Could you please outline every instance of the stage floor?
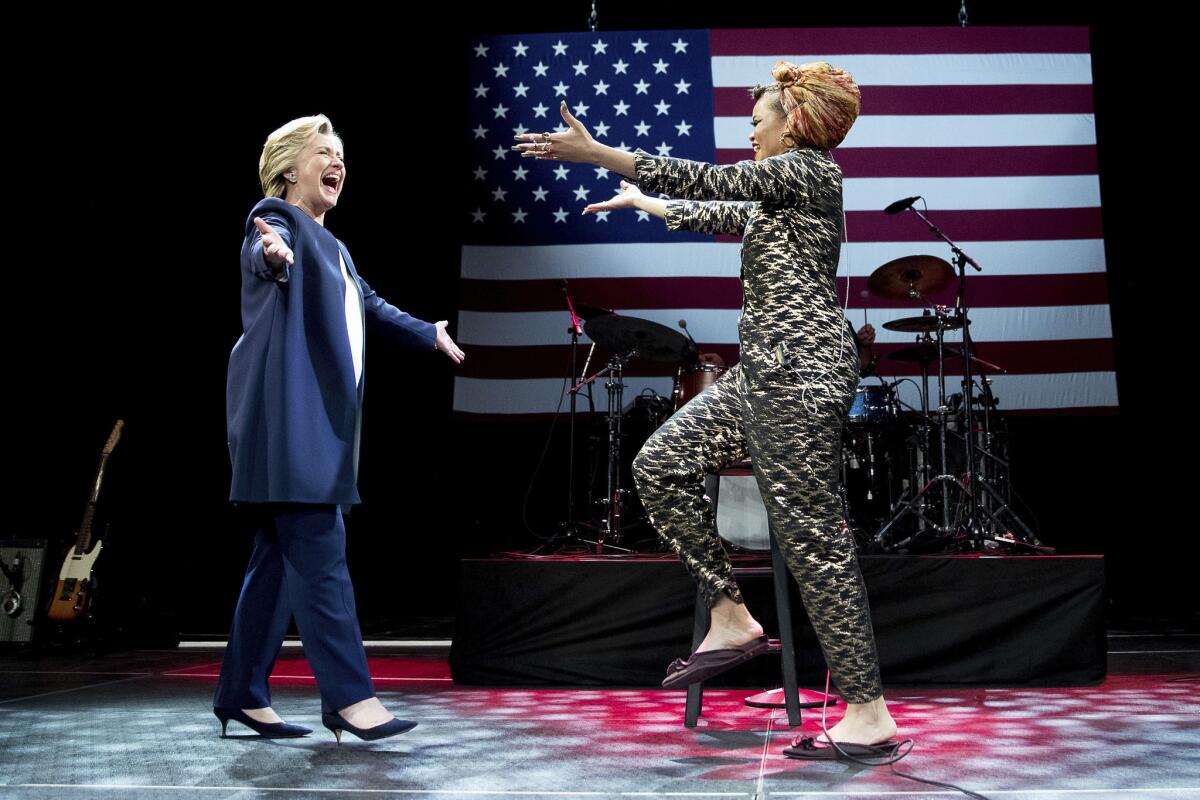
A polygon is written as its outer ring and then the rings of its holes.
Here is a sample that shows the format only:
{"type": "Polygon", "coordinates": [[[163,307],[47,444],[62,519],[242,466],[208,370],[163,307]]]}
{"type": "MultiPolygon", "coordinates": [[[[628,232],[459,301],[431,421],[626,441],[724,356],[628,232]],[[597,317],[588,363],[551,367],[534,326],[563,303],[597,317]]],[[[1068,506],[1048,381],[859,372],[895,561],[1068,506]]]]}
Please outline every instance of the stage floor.
{"type": "MultiPolygon", "coordinates": [[[[458,688],[450,680],[444,651],[371,649],[370,663],[381,698],[393,712],[421,723],[409,734],[371,744],[347,736],[340,747],[319,723],[319,701],[300,650],[285,649],[272,678],[275,707],[286,719],[315,728],[303,739],[267,741],[231,722],[232,739],[222,740],[210,708],[221,652],[210,650],[134,651],[93,659],[76,655],[0,656],[0,796],[3,800],[189,798],[324,798],[382,796],[569,798],[573,797],[914,798],[963,796],[893,776],[886,768],[788,760],[780,753],[797,731],[788,730],[783,712],[747,708],[740,703],[748,690],[709,690],[699,728],[683,728],[684,691],[458,688]]],[[[887,698],[902,733],[917,744],[898,769],[1008,800],[1058,798],[1200,798],[1200,636],[1109,637],[1108,678],[1093,687],[996,689],[888,689],[887,698]]],[[[803,731],[816,732],[819,716],[806,711],[803,731]]]]}

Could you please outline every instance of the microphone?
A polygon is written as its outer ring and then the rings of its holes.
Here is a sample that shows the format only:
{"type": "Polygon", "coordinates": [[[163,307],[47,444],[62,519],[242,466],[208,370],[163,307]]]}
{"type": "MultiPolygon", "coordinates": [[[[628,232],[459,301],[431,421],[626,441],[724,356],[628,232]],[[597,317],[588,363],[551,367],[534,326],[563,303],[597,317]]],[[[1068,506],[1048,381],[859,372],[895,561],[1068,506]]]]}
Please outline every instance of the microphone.
{"type": "Polygon", "coordinates": [[[886,207],[883,212],[890,215],[898,214],[902,211],[910,209],[917,200],[924,199],[920,196],[913,196],[894,202],[886,207]]]}
{"type": "Polygon", "coordinates": [[[684,331],[691,343],[691,348],[690,355],[698,355],[698,345],[691,334],[687,327],[686,320],[680,319],[678,322],[678,326],[684,331]]]}

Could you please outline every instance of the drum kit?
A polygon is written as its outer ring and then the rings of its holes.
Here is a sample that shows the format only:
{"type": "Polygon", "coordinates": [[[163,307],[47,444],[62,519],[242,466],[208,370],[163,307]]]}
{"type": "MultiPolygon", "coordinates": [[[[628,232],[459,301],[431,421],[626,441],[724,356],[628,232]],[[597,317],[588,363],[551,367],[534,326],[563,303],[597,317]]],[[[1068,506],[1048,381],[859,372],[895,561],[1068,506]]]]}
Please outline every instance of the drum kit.
{"type": "MultiPolygon", "coordinates": [[[[982,268],[911,205],[919,198],[908,198],[884,209],[888,214],[910,209],[924,220],[933,234],[951,246],[954,264],[932,255],[904,256],[881,265],[868,276],[867,290],[876,297],[913,303],[922,313],[885,322],[884,329],[914,335],[913,344],[886,353],[886,360],[919,365],[919,406],[901,401],[899,387],[911,378],[859,386],[844,425],[840,489],[846,518],[861,551],[892,553],[984,552],[1002,547],[1037,553],[1051,552],[1013,510],[1007,431],[989,375],[1005,371],[975,355],[966,298],[967,267],[982,268]],[[932,298],[958,281],[954,307],[932,303],[932,298]],[[954,393],[945,372],[950,361],[961,369],[961,390],[954,393]],[[962,342],[947,344],[946,334],[960,332],[962,342]]],[[[594,343],[582,371],[571,374],[585,376],[596,344],[612,354],[604,368],[580,380],[570,390],[573,432],[577,395],[603,377],[608,398],[603,445],[607,469],[602,496],[596,501],[602,516],[597,524],[575,522],[573,495],[569,502],[568,536],[595,546],[597,552],[616,547],[635,503],[626,474],[638,442],[622,443],[624,372],[630,361],[637,359],[675,365],[672,398],[639,397],[635,407],[647,434],[718,379],[727,368],[719,355],[702,353],[681,319],[678,331],[661,324],[596,307],[573,304],[564,281],[563,289],[572,315],[572,345],[583,330],[594,343]],[[579,535],[581,529],[595,531],[594,539],[579,535]]],[[[878,374],[878,357],[863,369],[865,374],[878,374]]],[[[574,449],[569,467],[573,486],[574,449]]]]}
{"type": "MultiPolygon", "coordinates": [[[[842,435],[841,490],[846,516],[860,548],[885,552],[977,552],[1005,546],[1036,552],[1050,552],[1012,509],[1012,484],[1008,458],[1008,435],[987,373],[1003,372],[1003,368],[977,357],[973,352],[968,312],[960,303],[953,308],[929,303],[926,299],[952,286],[956,274],[949,263],[935,256],[919,255],[896,259],[877,268],[867,280],[868,292],[880,298],[911,301],[924,305],[923,314],[884,322],[884,329],[916,335],[914,343],[888,353],[885,359],[919,365],[919,408],[900,401],[898,389],[905,379],[858,387],[842,435]],[[947,362],[954,360],[962,367],[961,392],[948,394],[947,362]],[[962,331],[962,344],[951,347],[944,338],[951,331],[962,331]]],[[[866,371],[877,373],[877,360],[873,359],[866,371]]]]}

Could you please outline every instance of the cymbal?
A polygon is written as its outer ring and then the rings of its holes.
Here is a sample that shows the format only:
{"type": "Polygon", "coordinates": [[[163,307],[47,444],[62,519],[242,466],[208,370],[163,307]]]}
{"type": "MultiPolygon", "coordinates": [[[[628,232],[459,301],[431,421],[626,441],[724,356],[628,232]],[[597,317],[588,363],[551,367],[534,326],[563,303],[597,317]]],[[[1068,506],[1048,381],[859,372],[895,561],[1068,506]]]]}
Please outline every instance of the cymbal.
{"type": "MultiPolygon", "coordinates": [[[[882,327],[894,331],[914,333],[925,333],[937,331],[937,317],[931,314],[913,317],[901,318],[882,323],[882,327]]],[[[944,330],[959,330],[962,326],[962,318],[946,317],[944,325],[944,330]]]]}
{"type": "MultiPolygon", "coordinates": [[[[923,342],[919,344],[891,352],[885,357],[895,360],[920,363],[924,364],[931,363],[937,360],[937,345],[932,342],[923,342]]],[[[961,351],[957,348],[945,347],[946,358],[961,358],[961,351]]]]}
{"type": "Polygon", "coordinates": [[[575,309],[577,314],[581,319],[586,320],[615,313],[613,310],[601,307],[594,306],[583,303],[575,303],[575,309]]]}
{"type": "Polygon", "coordinates": [[[927,255],[913,255],[899,258],[886,263],[874,270],[868,279],[868,290],[878,296],[899,299],[908,299],[937,292],[949,286],[954,278],[954,270],[948,262],[935,256],[927,255]]]}
{"type": "Polygon", "coordinates": [[[585,332],[595,342],[615,353],[626,353],[636,348],[636,357],[663,362],[677,362],[683,359],[692,348],[691,342],[681,333],[661,324],[639,318],[622,316],[614,313],[588,319],[584,327],[585,332]]]}

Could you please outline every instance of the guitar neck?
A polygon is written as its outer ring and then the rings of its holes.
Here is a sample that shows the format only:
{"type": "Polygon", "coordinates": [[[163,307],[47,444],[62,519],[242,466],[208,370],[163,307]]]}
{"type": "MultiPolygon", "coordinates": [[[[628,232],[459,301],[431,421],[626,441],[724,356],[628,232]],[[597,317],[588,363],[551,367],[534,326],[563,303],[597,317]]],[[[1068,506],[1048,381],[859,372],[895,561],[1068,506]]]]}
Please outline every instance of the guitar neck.
{"type": "Polygon", "coordinates": [[[92,492],[87,502],[76,541],[75,550],[77,554],[82,554],[90,548],[93,521],[107,462],[120,437],[121,431],[124,425],[123,420],[118,420],[115,425],[102,452],[92,492]]]}

